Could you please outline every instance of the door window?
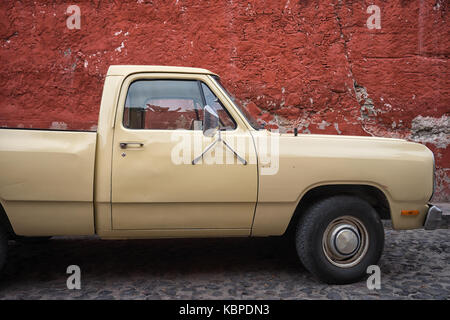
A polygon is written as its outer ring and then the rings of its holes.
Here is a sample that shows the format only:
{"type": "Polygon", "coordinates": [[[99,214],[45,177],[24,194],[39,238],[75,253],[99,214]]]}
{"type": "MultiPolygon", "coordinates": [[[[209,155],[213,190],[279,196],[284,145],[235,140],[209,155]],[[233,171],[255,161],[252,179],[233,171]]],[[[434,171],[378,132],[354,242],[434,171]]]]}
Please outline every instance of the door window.
{"type": "Polygon", "coordinates": [[[203,110],[205,105],[208,104],[218,112],[222,129],[232,130],[236,128],[235,122],[214,94],[204,83],[194,80],[137,80],[132,83],[128,90],[124,111],[123,124],[126,128],[133,129],[145,129],[174,130],[178,129],[191,130],[202,130],[203,110]]]}

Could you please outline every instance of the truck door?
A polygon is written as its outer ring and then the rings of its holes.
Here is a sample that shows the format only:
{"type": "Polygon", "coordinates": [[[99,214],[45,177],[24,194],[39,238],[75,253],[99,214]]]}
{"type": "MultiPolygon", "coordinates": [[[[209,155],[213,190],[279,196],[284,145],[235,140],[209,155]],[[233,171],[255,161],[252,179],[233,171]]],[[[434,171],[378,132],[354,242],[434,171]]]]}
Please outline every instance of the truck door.
{"type": "Polygon", "coordinates": [[[164,235],[171,236],[170,230],[196,229],[197,235],[212,235],[215,231],[223,235],[249,235],[252,224],[257,196],[257,170],[255,150],[251,134],[237,112],[229,103],[207,75],[169,74],[150,73],[133,75],[124,80],[118,104],[114,133],[112,168],[112,230],[165,230],[164,235]],[[227,144],[218,141],[195,165],[191,162],[219,137],[207,137],[202,134],[203,110],[207,104],[215,110],[220,118],[221,137],[227,144]],[[226,144],[234,148],[241,159],[228,148],[226,144]]]}

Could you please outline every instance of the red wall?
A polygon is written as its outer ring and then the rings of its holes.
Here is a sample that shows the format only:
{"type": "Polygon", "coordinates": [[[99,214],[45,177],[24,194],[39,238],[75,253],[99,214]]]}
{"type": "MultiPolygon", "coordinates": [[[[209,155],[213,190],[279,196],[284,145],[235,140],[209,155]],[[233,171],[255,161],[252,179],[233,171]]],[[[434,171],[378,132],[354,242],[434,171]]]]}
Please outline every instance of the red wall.
{"type": "Polygon", "coordinates": [[[224,0],[210,1],[177,0],[165,1],[51,1],[24,1],[2,1],[0,5],[0,56],[2,67],[0,71],[0,126],[33,128],[94,129],[97,121],[102,85],[108,66],[112,64],[153,64],[203,67],[218,73],[241,101],[257,116],[283,131],[291,131],[294,125],[300,128],[300,132],[400,137],[425,143],[434,151],[437,162],[437,200],[450,200],[450,124],[450,96],[449,57],[450,30],[447,0],[351,1],[315,1],[311,0],[253,1],[224,0]],[[66,28],[67,6],[77,4],[81,10],[81,30],[66,28]],[[368,29],[366,22],[370,15],[366,10],[371,3],[381,8],[381,29],[368,29]]]}

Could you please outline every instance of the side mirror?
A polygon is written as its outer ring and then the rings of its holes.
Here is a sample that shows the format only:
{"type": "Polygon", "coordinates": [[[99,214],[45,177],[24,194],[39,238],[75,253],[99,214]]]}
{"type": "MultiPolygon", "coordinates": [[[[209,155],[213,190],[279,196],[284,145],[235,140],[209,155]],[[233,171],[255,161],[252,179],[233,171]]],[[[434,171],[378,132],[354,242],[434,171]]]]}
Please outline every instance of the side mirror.
{"type": "Polygon", "coordinates": [[[216,135],[216,134],[219,129],[219,117],[215,110],[207,104],[204,109],[203,119],[203,134],[208,137],[212,137],[216,135]]]}

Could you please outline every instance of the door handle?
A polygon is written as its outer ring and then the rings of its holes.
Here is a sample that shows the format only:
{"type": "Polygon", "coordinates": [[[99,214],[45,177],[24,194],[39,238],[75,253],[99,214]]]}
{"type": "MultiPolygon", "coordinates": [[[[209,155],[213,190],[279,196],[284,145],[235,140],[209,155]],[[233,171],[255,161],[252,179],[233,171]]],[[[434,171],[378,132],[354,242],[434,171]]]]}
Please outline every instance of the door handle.
{"type": "Polygon", "coordinates": [[[131,146],[136,147],[138,147],[139,148],[144,146],[144,144],[143,143],[135,142],[121,142],[120,144],[120,148],[123,149],[127,149],[128,146],[133,147],[131,146]]]}

